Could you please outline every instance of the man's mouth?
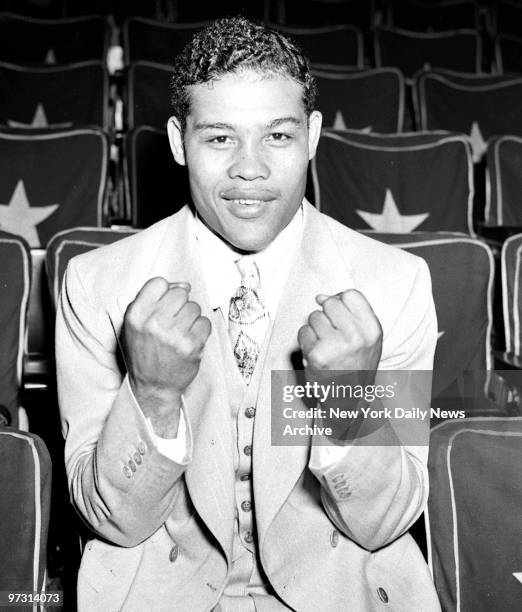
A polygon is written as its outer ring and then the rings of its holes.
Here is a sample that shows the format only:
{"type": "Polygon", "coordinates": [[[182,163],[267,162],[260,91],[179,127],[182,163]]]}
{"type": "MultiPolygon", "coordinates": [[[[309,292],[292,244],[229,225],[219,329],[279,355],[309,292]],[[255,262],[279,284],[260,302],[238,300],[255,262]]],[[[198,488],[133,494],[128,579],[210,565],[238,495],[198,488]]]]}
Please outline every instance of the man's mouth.
{"type": "Polygon", "coordinates": [[[278,194],[268,189],[246,190],[242,189],[232,188],[219,193],[221,197],[226,200],[237,205],[258,205],[273,201],[278,198],[278,194]]]}

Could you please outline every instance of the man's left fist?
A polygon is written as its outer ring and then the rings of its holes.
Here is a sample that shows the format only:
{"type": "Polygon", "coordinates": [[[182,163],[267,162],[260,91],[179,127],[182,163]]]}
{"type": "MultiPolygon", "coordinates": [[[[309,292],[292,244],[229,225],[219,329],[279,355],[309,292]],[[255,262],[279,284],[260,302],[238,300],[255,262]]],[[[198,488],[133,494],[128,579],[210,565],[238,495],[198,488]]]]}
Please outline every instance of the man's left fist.
{"type": "Polygon", "coordinates": [[[362,293],[352,288],[334,296],[318,295],[315,299],[322,309],[313,311],[308,318],[308,324],[301,327],[298,333],[298,339],[303,355],[304,365],[314,370],[359,370],[376,371],[380,359],[382,348],[382,327],[372,308],[362,293]]]}

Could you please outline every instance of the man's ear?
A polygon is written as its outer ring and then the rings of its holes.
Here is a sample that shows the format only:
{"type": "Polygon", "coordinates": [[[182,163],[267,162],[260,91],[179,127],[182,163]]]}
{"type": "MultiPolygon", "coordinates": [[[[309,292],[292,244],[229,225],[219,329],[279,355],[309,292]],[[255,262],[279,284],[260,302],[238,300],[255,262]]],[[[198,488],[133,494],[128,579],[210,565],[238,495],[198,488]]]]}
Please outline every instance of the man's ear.
{"type": "Polygon", "coordinates": [[[310,114],[308,121],[308,134],[309,156],[310,161],[315,155],[321,132],[322,122],[322,115],[319,111],[315,110],[310,114]]]}
{"type": "Polygon", "coordinates": [[[180,121],[175,117],[173,116],[169,118],[167,125],[167,129],[170,146],[173,156],[176,162],[181,165],[186,165],[183,137],[180,121]]]}

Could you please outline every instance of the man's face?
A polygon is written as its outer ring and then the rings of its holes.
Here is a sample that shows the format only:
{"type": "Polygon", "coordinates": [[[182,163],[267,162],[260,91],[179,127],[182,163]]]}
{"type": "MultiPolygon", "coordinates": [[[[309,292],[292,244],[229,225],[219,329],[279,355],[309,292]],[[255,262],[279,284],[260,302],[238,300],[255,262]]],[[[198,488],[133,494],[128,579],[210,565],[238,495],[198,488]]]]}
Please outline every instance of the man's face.
{"type": "Polygon", "coordinates": [[[176,162],[188,165],[192,198],[198,213],[212,230],[238,249],[256,252],[266,247],[287,225],[299,207],[305,192],[307,165],[315,153],[321,126],[321,114],[315,111],[307,118],[302,100],[302,86],[290,79],[277,75],[265,75],[249,71],[228,74],[217,81],[190,86],[190,110],[183,135],[177,118],[172,117],[168,124],[169,139],[176,162]]]}

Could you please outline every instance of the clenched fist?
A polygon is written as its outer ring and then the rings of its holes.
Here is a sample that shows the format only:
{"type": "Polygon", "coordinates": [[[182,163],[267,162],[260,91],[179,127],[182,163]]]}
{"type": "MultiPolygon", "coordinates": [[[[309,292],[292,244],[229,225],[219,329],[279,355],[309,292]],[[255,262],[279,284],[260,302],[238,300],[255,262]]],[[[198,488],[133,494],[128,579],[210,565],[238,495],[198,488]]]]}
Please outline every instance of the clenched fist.
{"type": "Polygon", "coordinates": [[[340,294],[333,296],[320,295],[315,298],[321,309],[312,312],[308,319],[308,324],[301,327],[298,333],[298,339],[303,355],[305,365],[316,371],[325,370],[376,371],[380,358],[382,349],[382,329],[379,321],[363,294],[354,289],[349,289],[340,294]]]}
{"type": "Polygon", "coordinates": [[[201,310],[198,304],[187,299],[191,286],[187,283],[168,283],[164,278],[156,277],[146,282],[126,311],[123,324],[122,346],[131,388],[144,414],[150,418],[155,432],[162,437],[176,437],[182,394],[195,377],[198,371],[204,348],[211,331],[211,322],[201,315],[201,310]]]}

